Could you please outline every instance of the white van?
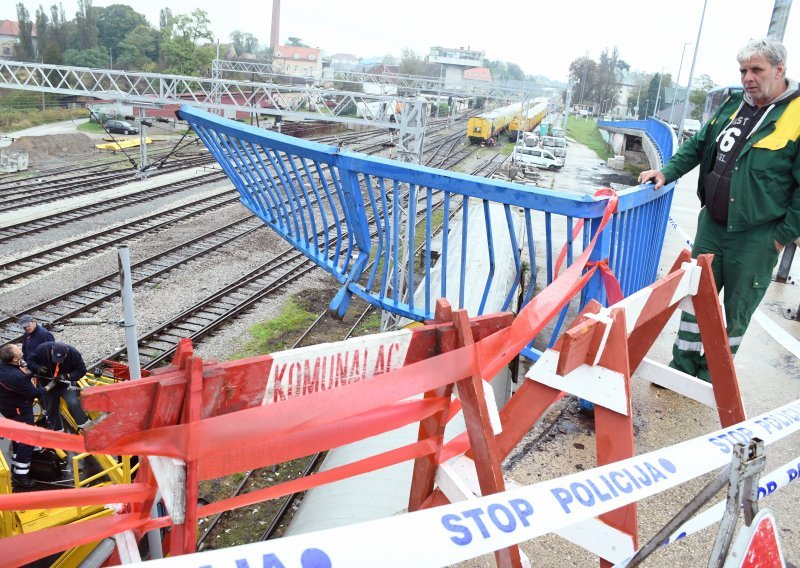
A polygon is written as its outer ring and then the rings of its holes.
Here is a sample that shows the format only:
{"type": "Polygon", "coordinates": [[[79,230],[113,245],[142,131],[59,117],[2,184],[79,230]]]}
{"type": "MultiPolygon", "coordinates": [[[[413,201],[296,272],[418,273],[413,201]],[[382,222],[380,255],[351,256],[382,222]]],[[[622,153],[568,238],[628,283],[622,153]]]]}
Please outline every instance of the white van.
{"type": "Polygon", "coordinates": [[[563,167],[563,162],[557,158],[548,150],[538,147],[517,146],[512,154],[512,163],[516,165],[525,166],[531,166],[552,171],[559,170],[563,167]]]}

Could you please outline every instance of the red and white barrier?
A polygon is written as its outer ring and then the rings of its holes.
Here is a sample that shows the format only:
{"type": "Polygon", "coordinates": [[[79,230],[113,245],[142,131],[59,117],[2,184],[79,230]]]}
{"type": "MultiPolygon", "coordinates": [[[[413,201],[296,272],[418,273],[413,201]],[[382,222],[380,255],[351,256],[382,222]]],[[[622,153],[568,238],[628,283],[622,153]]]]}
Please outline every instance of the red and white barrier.
{"type": "MultiPolygon", "coordinates": [[[[581,523],[672,488],[729,464],[734,444],[758,436],[767,446],[800,431],[800,399],[772,411],[691,440],[597,468],[483,497],[366,523],[276,540],[150,562],[152,566],[222,567],[237,566],[326,566],[439,567],[476,557],[581,523]]],[[[612,561],[623,562],[633,550],[616,550],[612,561]]]]}

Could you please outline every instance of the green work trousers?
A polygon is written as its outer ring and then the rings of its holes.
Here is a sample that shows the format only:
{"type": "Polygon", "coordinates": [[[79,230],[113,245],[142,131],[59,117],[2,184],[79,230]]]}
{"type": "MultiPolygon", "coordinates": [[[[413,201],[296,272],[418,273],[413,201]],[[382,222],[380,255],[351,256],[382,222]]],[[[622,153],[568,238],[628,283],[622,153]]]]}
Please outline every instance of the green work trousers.
{"type": "MultiPolygon", "coordinates": [[[[713,254],[712,271],[718,291],[725,291],[723,301],[727,333],[732,353],[736,354],[752,316],[770,284],[773,270],[778,260],[779,254],[776,249],[773,235],[776,223],[765,224],[742,232],[727,232],[726,227],[713,221],[704,207],[699,214],[697,231],[691,257],[709,253],[713,254]]],[[[673,359],[669,366],[709,382],[710,378],[696,318],[691,314],[683,312],[679,329],[673,349],[673,359]]]]}

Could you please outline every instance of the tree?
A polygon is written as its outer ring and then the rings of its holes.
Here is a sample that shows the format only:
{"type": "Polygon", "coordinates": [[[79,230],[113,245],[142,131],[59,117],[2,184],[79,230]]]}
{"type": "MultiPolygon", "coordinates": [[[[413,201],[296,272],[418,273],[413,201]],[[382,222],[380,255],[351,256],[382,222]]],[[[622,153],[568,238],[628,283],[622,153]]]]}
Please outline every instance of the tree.
{"type": "Polygon", "coordinates": [[[525,74],[523,70],[515,63],[507,62],[506,65],[507,78],[511,80],[523,81],[525,78],[525,74]]]}
{"type": "Polygon", "coordinates": [[[35,57],[32,35],[33,24],[29,14],[24,4],[20,2],[16,5],[17,15],[17,19],[19,26],[19,43],[15,44],[14,51],[15,58],[24,61],[32,61],[35,57]]]}
{"type": "Polygon", "coordinates": [[[397,71],[401,74],[416,75],[423,75],[426,70],[426,63],[411,49],[407,47],[403,49],[401,60],[397,71]]]}
{"type": "Polygon", "coordinates": [[[661,75],[659,73],[655,73],[650,79],[648,85],[645,97],[648,102],[650,103],[645,111],[648,114],[640,114],[641,118],[645,118],[650,115],[655,114],[656,110],[655,105],[656,100],[660,99],[659,94],[659,83],[661,75]]]}
{"type": "Polygon", "coordinates": [[[171,9],[167,7],[160,9],[159,16],[159,30],[163,33],[169,31],[171,34],[173,15],[171,9]]]}
{"type": "Polygon", "coordinates": [[[130,31],[118,45],[118,55],[116,61],[116,67],[133,70],[145,70],[150,71],[155,69],[155,61],[158,61],[160,33],[146,24],[140,24],[130,31]]]}
{"type": "MultiPolygon", "coordinates": [[[[37,44],[37,56],[40,61],[42,60],[49,41],[49,18],[43,7],[39,4],[36,14],[37,44]]],[[[51,63],[49,60],[47,63],[51,63]]]]}
{"type": "Polygon", "coordinates": [[[309,47],[307,44],[303,43],[301,39],[296,37],[289,37],[286,45],[288,46],[305,47],[309,47]]]}
{"type": "Polygon", "coordinates": [[[488,67],[493,78],[499,80],[517,80],[521,81],[525,79],[525,75],[521,68],[517,64],[509,62],[504,62],[497,60],[483,60],[484,67],[488,67]]]}
{"type": "Polygon", "coordinates": [[[210,42],[213,38],[209,28],[210,21],[205,11],[196,8],[190,15],[178,15],[171,18],[171,28],[168,36],[161,40],[160,51],[163,65],[167,73],[190,74],[203,74],[209,69],[214,55],[213,49],[208,45],[200,47],[199,43],[203,40],[210,42]]]}
{"type": "Polygon", "coordinates": [[[90,49],[85,50],[69,49],[63,55],[65,65],[84,67],[97,68],[104,69],[108,67],[109,59],[109,53],[103,48],[99,47],[95,47],[90,49]]]}
{"type": "Polygon", "coordinates": [[[53,4],[51,7],[50,34],[51,43],[56,44],[61,55],[68,49],[68,26],[65,15],[63,4],[59,3],[58,5],[53,4]]]}
{"type": "Polygon", "coordinates": [[[235,30],[229,35],[237,54],[246,54],[244,53],[254,54],[258,52],[259,47],[259,43],[257,39],[253,34],[236,30],[235,30]]]}
{"type": "Polygon", "coordinates": [[[77,34],[77,45],[79,50],[89,50],[97,47],[98,32],[96,22],[95,9],[92,5],[92,0],[78,0],[79,11],[76,14],[75,19],[77,34]]]}
{"type": "Polygon", "coordinates": [[[599,102],[608,101],[608,108],[611,108],[617,104],[618,64],[618,50],[615,45],[610,55],[607,48],[603,48],[597,68],[595,88],[593,92],[594,96],[594,100],[599,102]]]}
{"type": "Polygon", "coordinates": [[[704,74],[693,81],[692,90],[689,96],[689,101],[691,104],[690,118],[701,120],[705,105],[707,93],[717,85],[712,80],[708,74],[704,74]]]}
{"type": "Polygon", "coordinates": [[[572,100],[577,103],[581,103],[585,100],[592,100],[592,93],[595,89],[597,70],[597,64],[591,59],[587,57],[581,57],[572,61],[569,67],[569,73],[570,81],[574,84],[572,96],[572,100]]]}
{"type": "Polygon", "coordinates": [[[132,30],[140,25],[149,26],[145,16],[137,12],[128,5],[120,4],[114,4],[104,8],[95,8],[96,13],[97,39],[99,46],[116,52],[119,45],[132,30]]]}

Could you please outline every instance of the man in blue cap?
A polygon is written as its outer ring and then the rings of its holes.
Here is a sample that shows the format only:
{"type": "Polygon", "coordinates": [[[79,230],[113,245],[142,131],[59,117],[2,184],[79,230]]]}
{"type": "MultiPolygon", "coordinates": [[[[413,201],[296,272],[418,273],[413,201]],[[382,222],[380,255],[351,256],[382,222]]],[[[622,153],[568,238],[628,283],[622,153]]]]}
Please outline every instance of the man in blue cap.
{"type": "Polygon", "coordinates": [[[39,324],[33,316],[29,314],[25,314],[18,319],[18,324],[22,327],[25,333],[22,344],[23,359],[27,359],[34,350],[41,344],[45,342],[53,342],[55,339],[52,333],[39,324]]]}
{"type": "Polygon", "coordinates": [[[78,396],[79,389],[75,383],[86,374],[86,367],[79,350],[65,343],[57,342],[46,342],[41,344],[32,352],[27,361],[28,368],[39,378],[52,381],[57,384],[45,395],[44,408],[51,429],[57,431],[64,431],[63,423],[60,412],[60,399],[63,398],[67,404],[68,409],[78,427],[83,428],[88,424],[89,418],[81,408],[78,396]]]}

